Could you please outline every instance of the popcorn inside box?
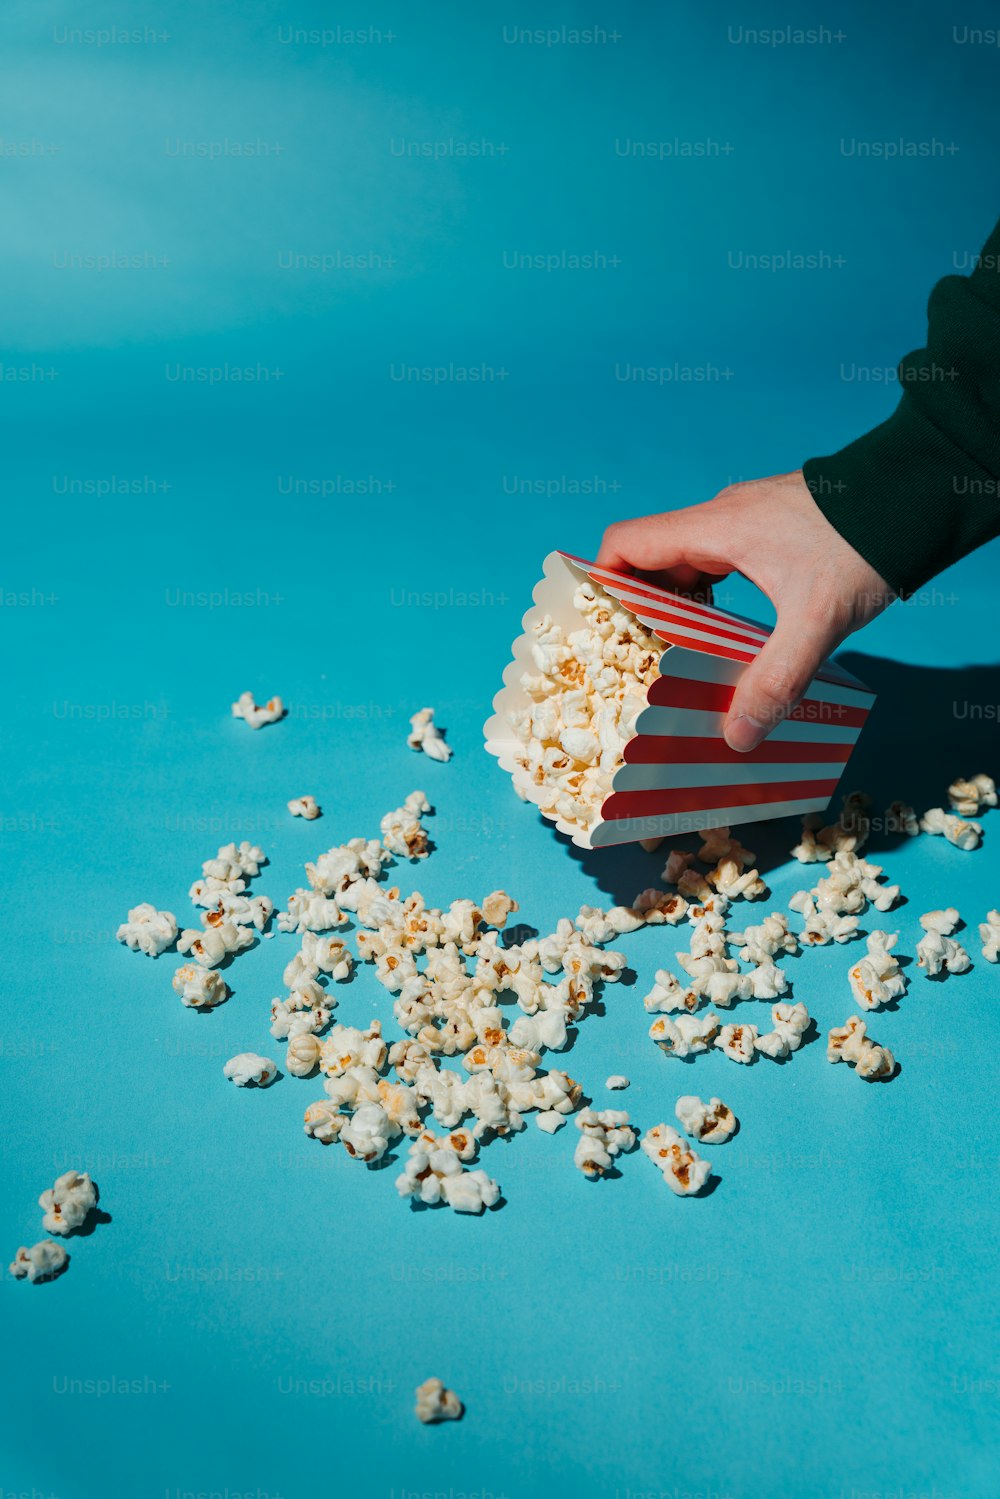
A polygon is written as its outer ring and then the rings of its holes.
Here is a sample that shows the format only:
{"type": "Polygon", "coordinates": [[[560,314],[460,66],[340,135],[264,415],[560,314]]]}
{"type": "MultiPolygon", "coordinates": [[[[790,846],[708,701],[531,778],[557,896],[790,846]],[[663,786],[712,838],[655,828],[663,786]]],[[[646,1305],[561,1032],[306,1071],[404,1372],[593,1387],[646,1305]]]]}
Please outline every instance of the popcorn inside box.
{"type": "Polygon", "coordinates": [[[721,731],[738,680],[768,638],[769,628],[714,606],[683,598],[646,581],[556,551],[549,554],[485,728],[486,748],[512,778],[515,790],[581,848],[596,848],[825,809],[833,795],[875,698],[871,690],[836,663],[825,662],[795,710],[757,749],[745,755],[728,748],[721,731]]]}

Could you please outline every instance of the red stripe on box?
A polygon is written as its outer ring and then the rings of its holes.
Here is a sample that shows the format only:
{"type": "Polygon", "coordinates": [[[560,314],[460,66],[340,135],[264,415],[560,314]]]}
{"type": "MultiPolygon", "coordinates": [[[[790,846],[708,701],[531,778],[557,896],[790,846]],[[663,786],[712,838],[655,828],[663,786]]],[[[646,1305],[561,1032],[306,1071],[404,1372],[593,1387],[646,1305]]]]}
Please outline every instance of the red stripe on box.
{"type": "Polygon", "coordinates": [[[651,790],[613,793],[602,806],[601,813],[603,821],[613,821],[719,808],[741,808],[776,803],[830,799],[837,785],[837,780],[782,782],[764,785],[756,784],[651,790]]]}
{"type": "Polygon", "coordinates": [[[626,744],[624,759],[626,764],[677,764],[716,763],[720,764],[843,763],[849,758],[853,745],[849,743],[827,743],[767,740],[750,753],[732,751],[721,737],[689,736],[685,737],[641,735],[626,744]]]}
{"type": "Polygon", "coordinates": [[[746,663],[756,660],[756,651],[750,652],[733,648],[715,641],[711,642],[690,637],[682,634],[672,627],[669,629],[662,627],[653,628],[652,633],[673,645],[687,648],[697,653],[708,654],[746,663]]]}
{"type": "MultiPolygon", "coordinates": [[[[726,634],[720,624],[735,625],[757,637],[754,643],[761,648],[771,635],[771,628],[736,614],[689,600],[650,583],[609,568],[600,568],[595,564],[564,551],[561,555],[584,569],[592,580],[613,593],[616,588],[674,608],[690,616],[689,624],[704,629],[713,628],[721,635],[726,634]]],[[[749,662],[754,658],[724,650],[716,642],[685,639],[654,630],[659,637],[701,652],[749,662]]],[[[824,662],[816,673],[817,680],[868,690],[835,662],[824,662]]],[[[638,612],[635,605],[620,599],[624,607],[634,613],[638,612]]]]}
{"type": "Polygon", "coordinates": [[[606,586],[601,579],[614,579],[614,587],[646,598],[680,608],[684,611],[713,623],[738,623],[758,633],[765,640],[770,633],[768,627],[708,605],[688,599],[652,584],[648,580],[636,578],[608,568],[598,568],[593,564],[564,553],[568,557],[587,569],[591,580],[606,586]]]}
{"type": "MultiPolygon", "coordinates": [[[[729,708],[736,688],[732,685],[660,676],[648,688],[647,698],[649,705],[726,713],[729,708]]],[[[797,706],[789,716],[789,720],[819,725],[826,724],[847,728],[862,728],[867,718],[869,709],[805,698],[797,706]]]]}
{"type": "MultiPolygon", "coordinates": [[[[703,651],[709,644],[717,644],[719,640],[730,640],[759,649],[762,643],[760,639],[731,630],[725,629],[712,621],[704,623],[703,630],[713,636],[712,642],[700,642],[703,651]]],[[[643,620],[661,620],[672,625],[679,625],[683,628],[702,627],[701,622],[662,610],[644,607],[633,610],[630,605],[630,610],[643,620]]]]}

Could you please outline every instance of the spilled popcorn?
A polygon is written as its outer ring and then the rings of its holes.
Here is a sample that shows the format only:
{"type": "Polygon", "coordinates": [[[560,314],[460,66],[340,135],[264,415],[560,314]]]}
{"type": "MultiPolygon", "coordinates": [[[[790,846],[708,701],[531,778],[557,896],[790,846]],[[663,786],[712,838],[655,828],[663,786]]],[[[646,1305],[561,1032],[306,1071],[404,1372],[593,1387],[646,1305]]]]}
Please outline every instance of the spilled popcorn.
{"type": "Polygon", "coordinates": [[[321,809],[312,795],[304,795],[288,801],[287,808],[292,817],[300,817],[306,820],[315,820],[321,816],[321,809]]]}
{"type": "Polygon", "coordinates": [[[950,935],[960,923],[960,916],[956,907],[927,912],[919,918],[925,934],[916,945],[918,964],[928,977],[963,973],[971,967],[971,961],[964,947],[950,935]]]}
{"type": "Polygon", "coordinates": [[[273,1081],[277,1073],[277,1066],[273,1061],[253,1053],[241,1053],[227,1061],[223,1069],[225,1076],[239,1087],[256,1086],[265,1087],[273,1081]]]}
{"type": "Polygon", "coordinates": [[[98,1198],[97,1188],[88,1173],[69,1170],[59,1177],[52,1188],[42,1193],[38,1200],[43,1212],[42,1226],[47,1232],[68,1235],[80,1228],[96,1206],[98,1198]]]}
{"type": "Polygon", "coordinates": [[[452,748],[445,740],[434,722],[434,708],[422,708],[410,718],[410,733],[407,739],[408,746],[415,751],[421,751],[435,761],[446,763],[453,753],[452,748]]]}
{"type": "Polygon", "coordinates": [[[581,1133],[574,1155],[574,1164],[591,1180],[601,1177],[612,1168],[613,1158],[623,1151],[630,1151],[636,1143],[635,1131],[629,1127],[629,1114],[623,1111],[586,1109],[577,1114],[576,1123],[581,1133]]]}
{"type": "Polygon", "coordinates": [[[979,934],[982,947],[982,953],[985,960],[996,964],[1000,959],[1000,910],[989,910],[985,922],[979,924],[979,934]]]}
{"type": "Polygon", "coordinates": [[[9,1273],[16,1278],[22,1279],[26,1278],[30,1283],[42,1282],[56,1278],[65,1268],[69,1259],[66,1249],[51,1239],[46,1239],[28,1248],[23,1246],[18,1249],[14,1260],[9,1267],[9,1273]]]}
{"type": "Polygon", "coordinates": [[[585,831],[593,826],[623,758],[624,746],[633,735],[636,719],[646,704],[646,690],[658,676],[663,644],[600,589],[586,581],[576,588],[573,604],[579,616],[579,626],[567,632],[546,615],[533,626],[531,653],[535,672],[525,672],[519,680],[532,705],[511,714],[512,727],[522,747],[515,759],[514,785],[519,795],[536,803],[544,814],[585,831]]]}
{"type": "MultiPolygon", "coordinates": [[[[429,858],[429,799],[418,789],[380,819],[379,838],[351,838],[305,862],[305,884],[290,892],[275,924],[299,942],[283,970],[283,991],[270,1001],[270,1035],[286,1047],[285,1071],[294,1079],[315,1078],[322,1093],[303,1109],[304,1134],[323,1145],[338,1145],[360,1170],[398,1161],[394,1184],[401,1199],[477,1215],[501,1203],[500,1184],[477,1162],[481,1148],[522,1132],[532,1114],[540,1131],[554,1135],[572,1118],[577,1130],[572,1164],[590,1180],[617,1175],[615,1164],[639,1142],[677,1195],[696,1195],[712,1171],[674,1128],[660,1123],[642,1134],[624,1111],[592,1107],[581,1083],[555,1063],[627,965],[614,944],[645,927],[674,926],[687,938],[643,998],[651,1038],[667,1056],[689,1061],[715,1051],[745,1068],[761,1057],[785,1063],[816,1034],[806,1005],[793,999],[784,961],[810,947],[865,937],[865,951],[847,970],[848,985],[859,1011],[879,1009],[905,993],[905,979],[895,950],[900,934],[859,925],[897,906],[901,892],[863,852],[871,828],[870,797],[851,792],[833,823],[807,818],[794,855],[819,877],[788,901],[799,922],[780,909],[729,926],[736,903],[768,894],[753,854],[728,826],[706,829],[691,849],[674,848],[662,869],[662,885],[641,890],[629,905],[583,906],[548,933],[504,932],[519,903],[503,889],[434,908],[416,889],[404,894],[388,870],[429,858]],[[336,1022],[337,987],[353,979],[358,964],[369,967],[391,1010],[398,1040],[386,1037],[379,1017],[355,1025],[336,1022]],[[735,1006],[770,1004],[770,1022],[730,1015],[735,1006]]],[[[586,584],[577,593],[580,629],[564,632],[546,622],[536,631],[533,703],[524,742],[543,783],[583,821],[599,807],[601,777],[610,777],[623,740],[619,731],[656,672],[657,649],[596,591],[586,584]]],[[[173,987],[187,1008],[211,1010],[230,995],[220,971],[268,931],[275,903],[248,888],[266,862],[263,850],[245,841],[222,846],[189,890],[201,924],[176,933],[177,951],[187,958],[173,975],[173,987]]],[[[866,1081],[890,1078],[896,1070],[892,1052],[868,1038],[863,1020],[854,1015],[827,1036],[827,1057],[849,1063],[866,1081]]],[[[954,936],[960,913],[948,908],[925,913],[916,957],[928,975],[963,972],[971,960],[954,936]]],[[[738,1121],[723,1100],[686,1094],[676,1100],[676,1121],[691,1139],[717,1145],[731,1137],[738,1121]]],[[[151,905],[129,911],[128,944],[159,952],[177,922],[151,905]]],[[[273,1059],[249,1051],[230,1058],[222,1071],[237,1086],[267,1087],[279,1073],[273,1059]]],[[[950,802],[962,814],[991,805],[992,781],[980,775],[951,785],[950,802]]],[[[433,712],[424,709],[412,720],[414,747],[437,757],[433,712]]],[[[894,802],[897,825],[913,838],[940,819],[894,802]]],[[[991,910],[979,928],[986,959],[1000,962],[1000,913],[991,910]]],[[[289,802],[289,811],[313,821],[313,797],[289,802]]],[[[72,1220],[79,1187],[56,1184],[72,1220]]],[[[604,1080],[608,1091],[630,1087],[628,1077],[614,1073],[604,1080]]]]}
{"type": "Polygon", "coordinates": [[[417,1388],[415,1414],[420,1421],[427,1423],[459,1419],[463,1413],[462,1403],[454,1391],[446,1388],[439,1378],[430,1378],[417,1388]]]}
{"type": "Polygon", "coordinates": [[[711,1098],[707,1105],[697,1096],[686,1095],[679,1098],[675,1106],[675,1114],[683,1130],[694,1139],[704,1143],[721,1143],[728,1139],[735,1130],[737,1121],[731,1109],[716,1097],[711,1098]]]}
{"type": "Polygon", "coordinates": [[[128,911],[128,920],[119,926],[116,934],[117,940],[124,943],[133,951],[140,951],[149,956],[155,957],[167,950],[176,940],[178,933],[177,921],[171,912],[159,911],[152,904],[143,903],[128,911]]]}
{"type": "Polygon", "coordinates": [[[958,778],[949,786],[948,793],[951,809],[964,818],[976,817],[980,811],[997,806],[998,801],[997,790],[994,780],[984,773],[979,773],[968,779],[958,778]]]}
{"type": "Polygon", "coordinates": [[[843,1027],[831,1029],[828,1036],[827,1057],[830,1062],[835,1063],[843,1061],[853,1065],[858,1075],[866,1080],[889,1080],[895,1071],[895,1060],[888,1048],[874,1044],[866,1035],[866,1025],[856,1016],[850,1016],[843,1027]]]}
{"type": "Polygon", "coordinates": [[[677,1196],[694,1196],[703,1189],[712,1171],[711,1164],[693,1152],[678,1132],[671,1127],[661,1123],[648,1130],[641,1140],[641,1149],[660,1171],[666,1184],[677,1196]]]}
{"type": "Polygon", "coordinates": [[[192,964],[185,964],[175,972],[171,985],[186,1007],[209,1009],[225,1001],[229,993],[226,983],[217,971],[192,964]]]}
{"type": "Polygon", "coordinates": [[[937,836],[943,835],[949,842],[963,851],[974,850],[979,846],[983,832],[981,824],[974,820],[952,815],[939,808],[933,808],[928,810],[920,820],[920,828],[922,832],[937,836]]]}
{"type": "Polygon", "coordinates": [[[243,719],[253,730],[278,721],[285,715],[284,704],[279,696],[272,697],[263,705],[256,704],[252,692],[246,691],[231,705],[232,716],[243,719]]]}
{"type": "Polygon", "coordinates": [[[868,956],[852,966],[848,975],[851,991],[857,1003],[864,1009],[872,1010],[903,994],[906,982],[896,959],[891,952],[898,939],[898,933],[890,934],[875,929],[867,938],[868,956]]]}

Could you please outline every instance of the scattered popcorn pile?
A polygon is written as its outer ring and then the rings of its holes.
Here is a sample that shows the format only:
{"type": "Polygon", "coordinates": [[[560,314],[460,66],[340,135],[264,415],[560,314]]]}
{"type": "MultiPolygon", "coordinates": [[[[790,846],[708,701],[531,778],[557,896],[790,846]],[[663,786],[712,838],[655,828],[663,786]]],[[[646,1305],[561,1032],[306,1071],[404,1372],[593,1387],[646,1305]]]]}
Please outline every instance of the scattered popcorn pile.
{"type": "Polygon", "coordinates": [[[195,961],[182,965],[175,973],[171,985],[188,1008],[212,1009],[229,998],[229,990],[217,968],[252,944],[256,933],[265,932],[273,914],[273,904],[268,897],[247,895],[247,882],[258,875],[264,851],[246,842],[222,846],[215,857],[202,864],[202,876],[190,887],[189,896],[196,907],[202,907],[201,928],[188,928],[178,933],[176,917],[145,903],[130,910],[128,921],[118,928],[117,938],[133,949],[156,957],[175,943],[180,954],[190,954],[195,961]]]}
{"type": "MultiPolygon", "coordinates": [[[[807,947],[851,940],[868,911],[891,911],[901,894],[862,853],[870,828],[869,797],[851,793],[832,826],[807,817],[793,855],[803,863],[824,865],[817,882],[788,901],[803,924],[794,932],[785,913],[774,909],[736,931],[726,928],[733,903],[768,895],[753,854],[725,826],[704,832],[698,850],[673,849],[662,872],[664,885],[640,891],[629,906],[585,907],[547,934],[504,944],[500,933],[519,904],[503,890],[438,908],[388,882],[389,865],[426,860],[432,848],[424,822],[434,811],[422,790],[382,817],[379,839],[352,838],[305,863],[306,884],[290,893],[276,927],[300,939],[270,1007],[271,1036],[286,1043],[286,1070],[293,1078],[319,1077],[324,1093],[303,1111],[306,1135],[371,1168],[405,1142],[396,1190],[417,1204],[476,1214],[501,1202],[500,1185],[476,1163],[481,1147],[524,1130],[529,1113],[548,1134],[576,1116],[575,1167],[590,1181],[617,1176],[616,1162],[639,1144],[677,1197],[704,1192],[713,1168],[685,1139],[720,1146],[738,1128],[734,1112],[718,1097],[679,1096],[674,1111],[682,1132],[662,1122],[639,1134],[626,1111],[590,1107],[581,1084],[546,1058],[571,1046],[578,1026],[627,965],[625,955],[607,945],[645,926],[687,925],[688,945],[675,956],[682,975],[661,968],[644,1000],[653,1041],[670,1057],[690,1058],[714,1049],[745,1066],[761,1055],[782,1063],[803,1046],[813,1024],[804,1004],[790,1001],[782,959],[807,947]],[[363,1027],[332,1022],[337,1000],[330,985],[351,979],[356,961],[369,965],[390,1000],[401,1038],[387,1041],[378,1017],[363,1027]],[[717,1010],[760,1000],[771,1004],[771,1027],[722,1020],[717,1010]],[[356,955],[336,932],[351,920],[356,930],[356,955]]],[[[576,590],[582,627],[566,635],[548,620],[538,625],[534,652],[539,675],[524,680],[534,705],[520,724],[524,774],[558,816],[586,827],[600,806],[646,686],[655,677],[660,646],[588,584],[576,590]]],[[[222,846],[190,889],[202,926],[179,932],[174,917],[149,905],[134,907],[117,935],[132,948],[156,956],[172,944],[192,959],[177,969],[172,985],[187,1007],[212,1008],[229,995],[218,971],[268,930],[274,902],[246,889],[266,861],[263,851],[245,842],[222,846]]],[[[861,1010],[876,1010],[904,995],[906,984],[894,951],[899,933],[869,931],[865,954],[846,973],[846,986],[861,1010]]],[[[887,1080],[897,1070],[892,1051],[868,1038],[864,1021],[853,1014],[827,1036],[827,1058],[848,1063],[865,1080],[887,1080]]],[[[960,913],[949,907],[923,915],[918,964],[929,977],[964,972],[971,960],[954,936],[960,913]]],[[[895,802],[889,813],[907,836],[941,832],[960,848],[975,847],[982,832],[937,808],[918,819],[913,809],[895,802]]],[[[43,1200],[46,1228],[82,1222],[88,1179],[69,1172],[43,1200]]],[[[231,1058],[222,1070],[237,1086],[266,1088],[279,1073],[272,1059],[247,1051],[231,1058]]],[[[66,1253],[48,1241],[20,1251],[11,1272],[34,1280],[59,1272],[66,1253]]],[[[437,1379],[417,1390],[417,1415],[425,1422],[461,1415],[461,1401],[437,1379]]],[[[950,787],[951,804],[966,817],[997,802],[992,779],[978,776],[950,787]]],[[[411,746],[442,760],[450,753],[434,730],[431,709],[413,717],[411,746]]],[[[986,961],[1000,962],[1000,911],[990,910],[979,930],[986,961]]],[[[313,816],[308,796],[288,804],[295,815],[313,816]]],[[[612,1074],[607,1089],[627,1088],[629,1078],[612,1074]]]]}
{"type": "Polygon", "coordinates": [[[509,715],[512,726],[523,747],[516,760],[514,786],[521,798],[534,800],[544,814],[581,829],[593,827],[623,756],[624,746],[633,735],[636,719],[646,704],[646,690],[657,677],[664,645],[604,592],[587,581],[576,588],[573,603],[580,616],[580,628],[567,632],[546,615],[533,626],[532,658],[537,671],[523,673],[519,681],[532,706],[509,715]]]}
{"type": "MultiPolygon", "coordinates": [[[[338,1142],[352,1160],[374,1167],[402,1140],[407,1148],[395,1185],[401,1198],[472,1214],[499,1203],[500,1186],[476,1161],[481,1145],[521,1131],[532,1112],[540,1129],[553,1134],[574,1114],[578,1131],[574,1164],[590,1180],[613,1174],[615,1159],[633,1149],[638,1137],[627,1112],[589,1107],[580,1083],[545,1058],[566,1049],[605,985],[619,979],[627,959],[607,945],[642,927],[686,923],[690,940],[676,955],[679,974],[661,968],[644,1000],[653,1041],[669,1056],[688,1059],[714,1049],[744,1067],[762,1056],[782,1063],[801,1047],[813,1026],[806,1006],[786,999],[790,981],[780,961],[806,947],[850,940],[867,912],[892,910],[901,893],[861,851],[870,831],[869,798],[853,792],[830,827],[807,817],[795,857],[824,868],[814,887],[793,894],[788,906],[803,919],[799,932],[775,909],[734,931],[726,928],[734,902],[768,894],[752,853],[725,826],[704,832],[697,850],[673,849],[661,874],[665,885],[640,891],[630,906],[582,907],[574,921],[564,917],[550,934],[503,944],[500,933],[519,904],[503,890],[438,909],[388,883],[388,866],[428,858],[430,802],[419,790],[381,819],[380,839],[354,838],[305,863],[306,884],[291,892],[276,924],[301,943],[283,971],[285,991],[270,1002],[270,1035],[286,1045],[286,1073],[295,1078],[320,1077],[324,1094],[304,1110],[304,1132],[324,1144],[338,1142]],[[351,978],[356,960],[369,965],[389,997],[402,1039],[386,1041],[379,1018],[362,1027],[333,1022],[336,984],[351,978]],[[770,1026],[722,1019],[717,1011],[760,1000],[771,1004],[770,1026]],[[336,932],[351,920],[356,928],[356,954],[336,932]]],[[[250,946],[273,918],[273,901],[247,891],[266,859],[262,850],[245,842],[222,846],[190,890],[202,923],[176,935],[177,950],[193,959],[176,970],[172,984],[186,1007],[213,1008],[229,995],[218,969],[250,946]]],[[[649,641],[623,637],[621,622],[588,584],[577,597],[585,628],[566,637],[541,629],[535,659],[551,688],[535,699],[566,728],[575,701],[603,714],[651,670],[649,641]]],[[[860,1010],[878,1009],[905,994],[905,980],[894,950],[899,934],[876,929],[867,934],[867,953],[847,971],[847,986],[860,1010]]],[[[701,1191],[710,1171],[672,1128],[661,1124],[644,1134],[641,1144],[679,1196],[701,1191]]],[[[917,956],[927,976],[963,972],[971,960],[953,935],[960,913],[951,908],[925,914],[917,956]]],[[[830,1061],[848,1061],[865,1080],[886,1079],[896,1071],[892,1052],[867,1038],[863,1022],[853,1016],[827,1038],[830,1061]]],[[[677,1101],[677,1121],[694,1140],[717,1143],[731,1136],[737,1121],[721,1100],[685,1095],[677,1101]]],[[[178,926],[172,915],[140,905],[118,933],[125,942],[152,955],[163,951],[178,926]]],[[[222,1071],[238,1087],[267,1087],[280,1074],[276,1061],[249,1050],[231,1058],[222,1071]]],[[[993,782],[983,775],[951,787],[952,802],[988,804],[993,782]]],[[[981,929],[984,957],[1000,959],[1000,914],[991,911],[981,929]]],[[[916,813],[896,802],[897,824],[917,836],[916,813]]],[[[431,735],[432,712],[414,714],[414,734],[431,735]]],[[[629,1079],[613,1074],[605,1087],[626,1088],[629,1079]]]]}
{"type": "MultiPolygon", "coordinates": [[[[37,1201],[43,1211],[42,1226],[46,1231],[66,1237],[81,1229],[98,1203],[98,1190],[88,1173],[69,1170],[59,1177],[52,1188],[45,1190],[37,1201]]],[[[30,1247],[20,1246],[8,1270],[14,1277],[35,1283],[54,1279],[64,1270],[70,1259],[65,1248],[51,1239],[45,1239],[30,1247]]]]}
{"type": "MultiPolygon", "coordinates": [[[[998,796],[994,780],[983,772],[968,779],[958,778],[948,789],[949,801],[954,815],[939,807],[930,809],[919,818],[912,807],[900,801],[893,802],[885,813],[885,827],[913,838],[922,832],[934,836],[943,836],[958,848],[967,851],[978,847],[984,833],[981,824],[972,820],[983,810],[997,806],[998,796]]],[[[854,852],[866,841],[870,827],[868,812],[870,798],[856,792],[845,799],[844,808],[836,824],[823,827],[819,816],[811,815],[803,820],[803,838],[792,854],[803,862],[827,861],[844,852],[854,852]]]]}

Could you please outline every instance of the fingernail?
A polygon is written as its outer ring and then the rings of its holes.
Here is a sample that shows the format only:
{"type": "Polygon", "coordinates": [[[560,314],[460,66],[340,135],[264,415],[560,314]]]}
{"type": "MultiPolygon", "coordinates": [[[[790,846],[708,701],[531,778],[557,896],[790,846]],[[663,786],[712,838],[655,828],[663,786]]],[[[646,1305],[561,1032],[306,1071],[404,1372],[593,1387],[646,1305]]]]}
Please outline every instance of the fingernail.
{"type": "Polygon", "coordinates": [[[747,753],[756,748],[764,739],[766,731],[765,726],[750,716],[743,713],[725,724],[724,735],[728,747],[740,753],[747,753]]]}

